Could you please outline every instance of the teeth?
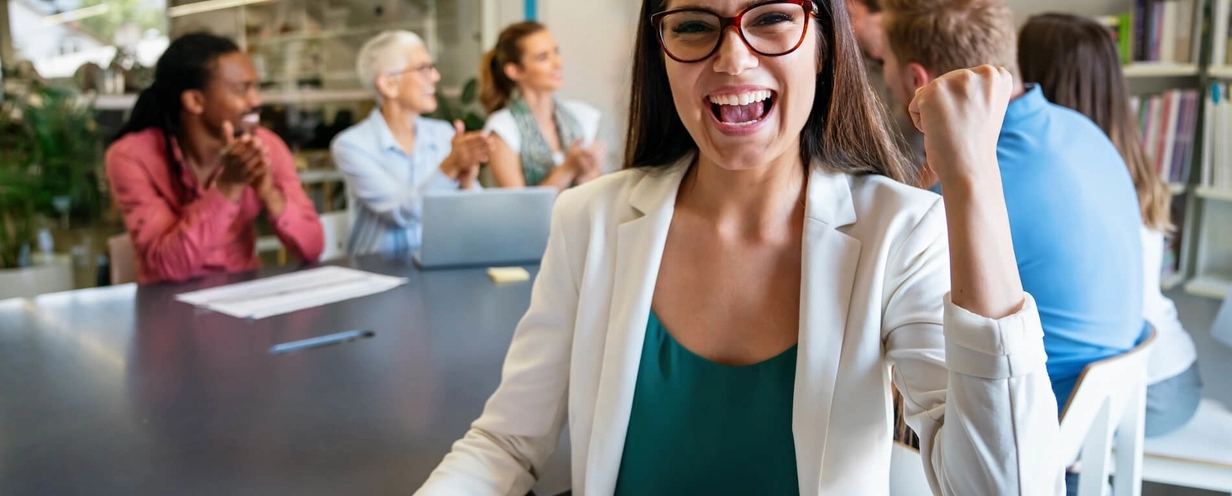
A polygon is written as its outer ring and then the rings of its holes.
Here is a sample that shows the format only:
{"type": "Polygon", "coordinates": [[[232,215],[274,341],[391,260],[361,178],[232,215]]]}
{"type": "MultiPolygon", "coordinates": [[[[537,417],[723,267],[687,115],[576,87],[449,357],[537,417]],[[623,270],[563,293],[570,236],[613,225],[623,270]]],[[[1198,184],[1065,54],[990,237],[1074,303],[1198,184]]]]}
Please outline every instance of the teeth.
{"type": "Polygon", "coordinates": [[[709,97],[710,102],[717,105],[746,105],[766,100],[772,98],[772,92],[768,90],[755,91],[738,94],[718,95],[709,97]]]}
{"type": "Polygon", "coordinates": [[[247,114],[243,116],[242,121],[247,124],[256,124],[260,122],[259,114],[247,114]]]}

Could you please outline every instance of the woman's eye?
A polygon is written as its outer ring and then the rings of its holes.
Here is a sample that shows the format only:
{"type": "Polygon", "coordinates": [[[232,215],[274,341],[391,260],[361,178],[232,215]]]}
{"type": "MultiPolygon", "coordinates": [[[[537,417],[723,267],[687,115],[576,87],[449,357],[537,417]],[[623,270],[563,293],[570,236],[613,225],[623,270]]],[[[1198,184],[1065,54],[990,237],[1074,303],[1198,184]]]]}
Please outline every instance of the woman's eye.
{"type": "Polygon", "coordinates": [[[766,14],[755,21],[754,25],[759,26],[770,26],[782,23],[788,23],[793,22],[792,17],[786,14],[780,13],[766,14]]]}
{"type": "Polygon", "coordinates": [[[711,26],[706,23],[698,21],[690,21],[681,23],[672,28],[672,32],[676,34],[696,34],[708,32],[711,30],[711,26]]]}

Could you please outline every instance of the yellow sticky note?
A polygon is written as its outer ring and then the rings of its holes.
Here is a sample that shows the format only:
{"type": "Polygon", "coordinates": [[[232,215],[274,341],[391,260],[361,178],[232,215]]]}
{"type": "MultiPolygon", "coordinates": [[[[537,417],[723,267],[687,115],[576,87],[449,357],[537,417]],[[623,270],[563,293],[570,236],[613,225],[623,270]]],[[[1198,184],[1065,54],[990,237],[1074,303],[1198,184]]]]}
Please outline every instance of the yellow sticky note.
{"type": "Polygon", "coordinates": [[[521,267],[496,267],[488,269],[488,275],[494,282],[500,284],[526,281],[530,279],[528,271],[521,267]]]}

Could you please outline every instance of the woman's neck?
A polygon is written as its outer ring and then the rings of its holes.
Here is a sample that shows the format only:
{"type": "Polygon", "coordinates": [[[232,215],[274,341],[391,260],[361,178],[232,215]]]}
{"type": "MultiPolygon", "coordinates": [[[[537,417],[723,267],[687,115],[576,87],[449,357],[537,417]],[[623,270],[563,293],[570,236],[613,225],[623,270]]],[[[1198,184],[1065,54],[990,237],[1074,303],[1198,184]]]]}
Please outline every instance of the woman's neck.
{"type": "Polygon", "coordinates": [[[554,101],[552,92],[532,90],[522,87],[520,90],[521,97],[526,103],[532,114],[541,122],[552,122],[554,111],[554,101]]]}
{"type": "Polygon", "coordinates": [[[715,161],[700,155],[696,164],[687,174],[678,197],[678,208],[686,208],[706,217],[721,231],[759,239],[771,236],[794,223],[798,214],[803,215],[807,179],[806,170],[800,159],[798,150],[794,150],[759,167],[741,170],[724,169],[715,161]]]}

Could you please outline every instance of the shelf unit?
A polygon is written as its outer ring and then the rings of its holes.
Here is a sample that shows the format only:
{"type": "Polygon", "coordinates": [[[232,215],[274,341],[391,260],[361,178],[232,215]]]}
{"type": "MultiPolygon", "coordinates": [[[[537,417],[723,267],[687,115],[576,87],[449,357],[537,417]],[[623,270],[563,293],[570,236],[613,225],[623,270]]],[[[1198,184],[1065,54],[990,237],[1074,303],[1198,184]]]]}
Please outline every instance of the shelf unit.
{"type": "MultiPolygon", "coordinates": [[[[351,90],[309,90],[278,90],[261,92],[261,99],[268,104],[312,104],[345,103],[370,101],[371,97],[366,91],[357,89],[351,90]]],[[[94,102],[94,109],[99,110],[127,110],[132,108],[139,96],[135,94],[122,94],[120,95],[99,95],[94,102]]]]}
{"type": "Polygon", "coordinates": [[[382,31],[402,29],[415,31],[424,29],[428,23],[422,22],[407,22],[403,21],[358,27],[333,29],[328,29],[316,32],[281,35],[262,38],[248,38],[247,43],[249,47],[267,46],[296,41],[326,40],[363,35],[373,35],[382,31]]]}
{"type": "MultiPolygon", "coordinates": [[[[1195,63],[1136,61],[1123,66],[1123,74],[1130,81],[1132,90],[1137,94],[1151,94],[1167,88],[1203,88],[1208,71],[1203,62],[1203,48],[1206,44],[1202,36],[1193,36],[1191,40],[1191,58],[1195,63]]],[[[1167,290],[1182,286],[1193,272],[1195,252],[1199,246],[1198,233],[1195,210],[1200,201],[1195,198],[1190,183],[1168,183],[1169,192],[1176,198],[1175,202],[1184,206],[1185,217],[1179,221],[1182,226],[1176,272],[1161,273],[1160,284],[1162,289],[1167,290]]],[[[1197,0],[1190,23],[1194,28],[1192,32],[1200,33],[1205,22],[1206,4],[1214,0],[1197,0]]],[[[1202,144],[1202,135],[1200,127],[1195,136],[1198,144],[1202,144]]],[[[1190,165],[1191,171],[1199,169],[1196,158],[1190,165]]],[[[1205,100],[1201,100],[1198,107],[1205,105],[1205,100]]]]}
{"type": "Polygon", "coordinates": [[[1161,279],[1161,290],[1167,291],[1175,288],[1185,282],[1184,274],[1176,273],[1164,275],[1161,279]]]}
{"type": "Polygon", "coordinates": [[[1196,77],[1202,74],[1198,65],[1194,64],[1181,64],[1162,62],[1136,62],[1123,67],[1123,72],[1126,78],[1177,77],[1196,77]]]}
{"type": "MultiPolygon", "coordinates": [[[[1190,199],[1185,239],[1193,245],[1186,251],[1192,259],[1191,277],[1184,285],[1186,292],[1193,295],[1217,299],[1226,298],[1232,285],[1232,223],[1227,220],[1232,214],[1232,191],[1209,187],[1211,177],[1199,177],[1205,173],[1202,159],[1195,167],[1193,194],[1190,199]]],[[[1212,16],[1208,44],[1210,49],[1208,66],[1204,68],[1202,81],[1204,116],[1211,112],[1210,92],[1213,84],[1232,81],[1232,65],[1228,61],[1229,15],[1232,15],[1232,0],[1210,0],[1212,16]]],[[[1201,141],[1204,152],[1215,143],[1228,141],[1232,136],[1214,136],[1215,129],[1208,129],[1207,122],[1202,122],[1200,128],[1205,136],[1201,141]]],[[[1213,167],[1232,167],[1232,164],[1222,164],[1215,162],[1213,167]]]]}
{"type": "Polygon", "coordinates": [[[1207,69],[1207,74],[1210,78],[1219,79],[1232,79],[1232,67],[1223,65],[1218,66],[1213,66],[1207,69]]]}
{"type": "Polygon", "coordinates": [[[1202,186],[1196,189],[1196,195],[1201,198],[1223,202],[1232,202],[1232,190],[1220,189],[1202,186]]]}
{"type": "Polygon", "coordinates": [[[1232,273],[1207,273],[1194,278],[1185,284],[1185,289],[1188,293],[1199,296],[1216,299],[1224,299],[1228,296],[1230,287],[1232,287],[1232,273]]]}

